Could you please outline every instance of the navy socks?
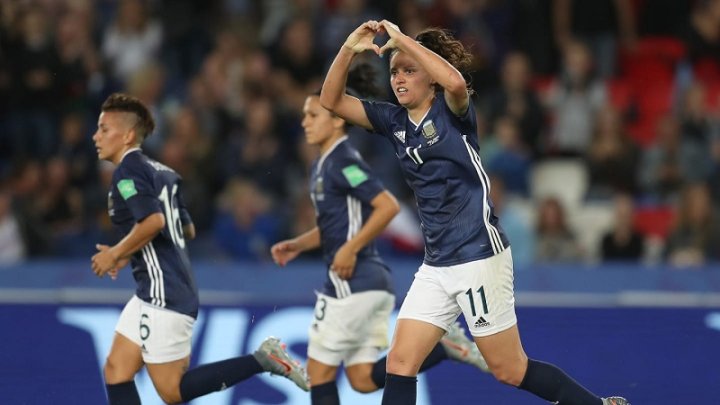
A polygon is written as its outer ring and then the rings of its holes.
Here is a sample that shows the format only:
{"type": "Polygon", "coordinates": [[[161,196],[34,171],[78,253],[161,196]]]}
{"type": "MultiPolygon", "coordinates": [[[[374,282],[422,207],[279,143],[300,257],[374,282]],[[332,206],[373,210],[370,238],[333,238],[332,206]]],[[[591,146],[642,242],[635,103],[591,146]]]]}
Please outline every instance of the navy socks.
{"type": "Polygon", "coordinates": [[[417,393],[416,394],[417,378],[415,377],[410,377],[391,374],[387,374],[386,379],[386,384],[382,399],[382,405],[415,405],[417,393]]]}
{"type": "Polygon", "coordinates": [[[326,383],[315,386],[311,386],[311,401],[312,405],[339,405],[340,403],[337,385],[335,381],[331,381],[326,383]]]}
{"type": "Polygon", "coordinates": [[[125,383],[113,384],[106,384],[106,390],[108,397],[108,401],[110,405],[140,405],[141,403],[134,381],[123,382],[125,383]]]}
{"type": "Polygon", "coordinates": [[[262,367],[252,355],[248,355],[203,365],[186,372],[183,376],[180,383],[180,391],[183,401],[186,402],[209,393],[224,389],[264,371],[262,367]]]}
{"type": "Polygon", "coordinates": [[[526,374],[518,388],[528,391],[548,401],[558,403],[564,405],[602,405],[602,400],[590,392],[570,377],[557,367],[551,364],[529,359],[526,374]]]}

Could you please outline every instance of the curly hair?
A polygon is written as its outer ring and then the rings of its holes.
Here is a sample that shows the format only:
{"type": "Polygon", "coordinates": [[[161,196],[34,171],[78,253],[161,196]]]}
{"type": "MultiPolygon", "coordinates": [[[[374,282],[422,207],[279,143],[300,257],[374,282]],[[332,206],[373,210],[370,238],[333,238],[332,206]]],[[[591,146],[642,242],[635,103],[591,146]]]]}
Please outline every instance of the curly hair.
{"type": "Polygon", "coordinates": [[[470,89],[470,83],[468,79],[469,69],[472,65],[473,61],[473,56],[458,39],[454,38],[452,34],[448,31],[440,28],[426,28],[420,32],[415,36],[415,40],[426,48],[434,52],[450,63],[453,66],[465,77],[468,84],[468,89],[470,89]]]}
{"type": "Polygon", "coordinates": [[[101,107],[101,111],[106,112],[122,112],[134,114],[137,120],[134,126],[134,128],[143,141],[152,133],[155,128],[155,123],[151,113],[147,107],[142,101],[135,97],[124,93],[113,93],[105,100],[101,107]]]}

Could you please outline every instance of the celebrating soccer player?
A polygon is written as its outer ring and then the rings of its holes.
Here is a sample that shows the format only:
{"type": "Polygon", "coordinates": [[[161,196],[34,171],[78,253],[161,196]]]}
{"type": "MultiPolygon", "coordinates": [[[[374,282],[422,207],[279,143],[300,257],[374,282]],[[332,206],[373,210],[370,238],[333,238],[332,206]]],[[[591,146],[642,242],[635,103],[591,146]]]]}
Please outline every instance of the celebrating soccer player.
{"type": "Polygon", "coordinates": [[[599,398],[579,384],[554,365],[530,359],[525,354],[520,340],[514,306],[513,269],[509,243],[498,223],[489,198],[490,185],[478,155],[477,123],[469,86],[460,71],[469,65],[471,56],[455,38],[440,29],[428,29],[411,38],[403,34],[395,24],[385,20],[365,22],[351,33],[337,55],[325,80],[320,99],[322,105],[345,120],[380,134],[390,141],[409,185],[414,191],[426,244],[424,260],[402,305],[387,362],[387,380],[382,404],[391,405],[414,404],[416,399],[416,376],[422,363],[461,312],[493,374],[499,381],[518,387],[553,403],[582,405],[627,404],[621,397],[599,398]],[[390,84],[400,105],[362,100],[345,93],[348,70],[355,55],[367,50],[382,55],[389,50],[390,84]],[[388,34],[389,40],[381,47],[373,42],[377,34],[388,34]]]}

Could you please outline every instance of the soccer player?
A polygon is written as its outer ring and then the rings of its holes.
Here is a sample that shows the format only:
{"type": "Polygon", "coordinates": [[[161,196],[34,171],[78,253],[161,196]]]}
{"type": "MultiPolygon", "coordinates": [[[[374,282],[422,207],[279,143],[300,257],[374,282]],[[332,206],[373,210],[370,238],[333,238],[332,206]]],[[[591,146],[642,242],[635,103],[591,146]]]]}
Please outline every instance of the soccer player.
{"type": "Polygon", "coordinates": [[[159,395],[166,403],[177,404],[231,386],[256,374],[266,371],[287,377],[304,390],[308,390],[307,380],[303,369],[292,360],[276,338],[267,338],[254,354],[230,359],[201,366],[188,371],[192,330],[198,310],[198,295],[186,248],[186,240],[195,236],[194,226],[182,198],[182,180],[175,171],[141,153],[140,145],[154,130],[154,121],[147,107],[135,97],[117,93],[109,96],[102,105],[97,130],[93,137],[99,158],[116,164],[108,199],[109,216],[123,239],[113,246],[97,245],[98,252],[92,258],[92,271],[99,276],[110,275],[115,278],[119,269],[130,261],[138,288],[121,313],[113,343],[104,368],[107,394],[110,405],[141,404],[134,382],[134,375],[145,365],[159,395]]]}
{"type": "MultiPolygon", "coordinates": [[[[322,293],[318,294],[314,319],[309,331],[308,360],[307,368],[311,384],[311,400],[313,405],[336,405],[340,403],[336,383],[337,370],[342,362],[353,390],[366,393],[375,391],[385,386],[386,358],[378,360],[380,352],[387,348],[388,322],[395,303],[390,271],[379,255],[373,240],[400,210],[396,198],[381,183],[348,140],[345,121],[321,106],[318,95],[311,95],[305,99],[302,124],[308,144],[319,146],[321,156],[313,164],[310,179],[310,193],[317,215],[317,226],[296,238],[277,243],[271,249],[273,258],[280,266],[284,266],[304,251],[321,247],[327,267],[327,277],[322,293]]],[[[478,350],[459,326],[454,326],[440,344],[434,347],[420,369],[424,370],[448,358],[468,363],[487,371],[487,367],[478,350]]],[[[359,82],[353,87],[359,91],[359,85],[368,84],[372,79],[359,71],[367,71],[368,66],[360,65],[351,72],[350,83],[359,82]]]]}
{"type": "Polygon", "coordinates": [[[382,404],[414,404],[416,399],[416,376],[420,365],[449,327],[462,312],[478,347],[497,380],[530,392],[546,400],[561,404],[626,404],[627,400],[617,397],[602,399],[591,393],[553,365],[528,358],[521,344],[514,307],[513,274],[510,246],[499,225],[488,196],[490,185],[479,158],[475,113],[468,86],[460,71],[469,65],[471,57],[460,42],[441,29],[428,29],[411,38],[403,34],[396,25],[385,20],[365,22],[351,33],[337,55],[325,79],[320,98],[322,106],[349,122],[381,134],[391,142],[407,182],[414,191],[426,243],[425,258],[401,307],[387,362],[387,380],[382,404]],[[390,49],[390,83],[399,104],[365,101],[346,94],[345,89],[348,69],[355,55],[370,49],[380,55],[390,49]],[[386,33],[390,39],[381,47],[373,43],[376,34],[386,33]]]}

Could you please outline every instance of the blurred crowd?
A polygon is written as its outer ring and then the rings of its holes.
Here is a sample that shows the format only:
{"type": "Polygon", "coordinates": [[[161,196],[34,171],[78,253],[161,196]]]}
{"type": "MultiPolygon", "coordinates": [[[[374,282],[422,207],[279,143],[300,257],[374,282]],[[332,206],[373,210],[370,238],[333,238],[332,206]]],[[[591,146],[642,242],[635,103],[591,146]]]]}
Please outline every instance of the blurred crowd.
{"type": "MultiPolygon", "coordinates": [[[[0,264],[42,257],[89,257],[95,243],[113,240],[106,204],[112,165],[98,161],[92,141],[101,102],[114,91],[125,91],[142,99],[153,111],[158,129],[143,145],[146,153],[175,169],[184,179],[186,199],[200,238],[190,246],[195,258],[267,260],[272,243],[314,226],[314,211],[307,193],[307,170],[318,152],[305,144],[300,123],[305,96],[319,90],[328,65],[347,35],[365,19],[390,19],[410,36],[427,26],[447,27],[471,49],[475,57],[471,74],[484,168],[493,176],[493,198],[501,223],[510,238],[517,264],[610,262],[667,263],[686,269],[720,258],[720,59],[720,0],[204,0],[6,0],[0,3],[0,264]]],[[[404,209],[381,238],[383,254],[421,256],[423,247],[412,194],[402,180],[391,148],[379,137],[354,128],[350,138],[401,201],[404,209]]],[[[358,57],[380,71],[377,84],[388,90],[387,61],[369,54],[358,57]]]]}

